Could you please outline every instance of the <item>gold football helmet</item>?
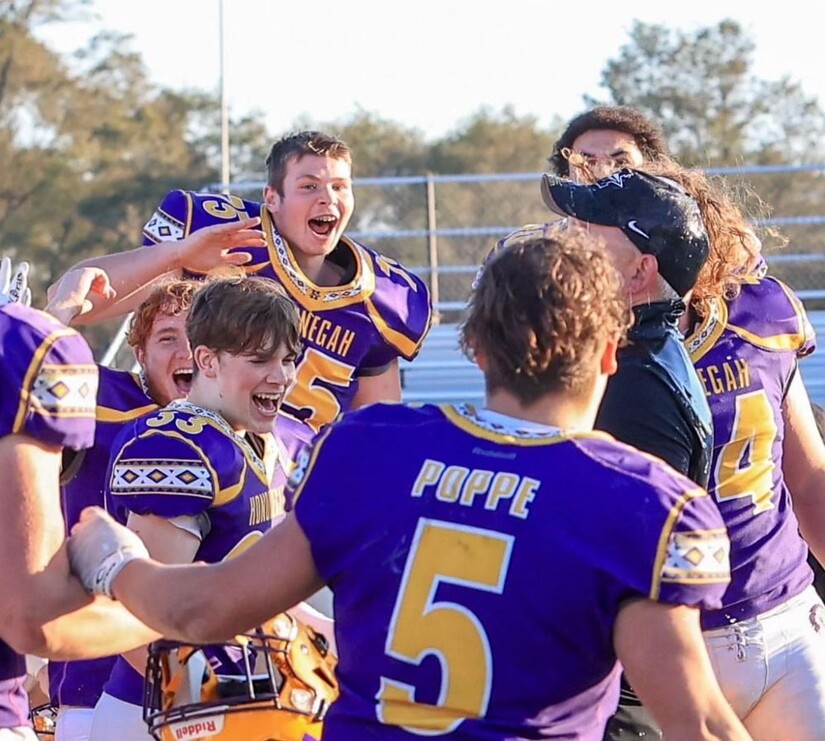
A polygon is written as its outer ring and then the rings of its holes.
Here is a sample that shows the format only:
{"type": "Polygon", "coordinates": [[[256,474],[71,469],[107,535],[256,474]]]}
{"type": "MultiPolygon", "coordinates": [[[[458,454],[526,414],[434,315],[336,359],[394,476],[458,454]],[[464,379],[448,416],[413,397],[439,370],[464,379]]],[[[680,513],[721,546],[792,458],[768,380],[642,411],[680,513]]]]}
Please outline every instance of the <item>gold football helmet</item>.
{"type": "Polygon", "coordinates": [[[219,739],[238,741],[304,741],[308,739],[320,739],[323,720],[330,705],[339,693],[334,671],[338,659],[330,652],[327,638],[286,613],[281,613],[261,627],[221,646],[241,653],[240,674],[229,676],[218,674],[211,667],[202,646],[167,642],[153,643],[149,651],[144,702],[144,717],[154,738],[160,741],[193,741],[219,739]]]}
{"type": "Polygon", "coordinates": [[[31,721],[37,738],[46,741],[52,741],[55,737],[56,731],[57,709],[50,702],[31,708],[31,721]]]}

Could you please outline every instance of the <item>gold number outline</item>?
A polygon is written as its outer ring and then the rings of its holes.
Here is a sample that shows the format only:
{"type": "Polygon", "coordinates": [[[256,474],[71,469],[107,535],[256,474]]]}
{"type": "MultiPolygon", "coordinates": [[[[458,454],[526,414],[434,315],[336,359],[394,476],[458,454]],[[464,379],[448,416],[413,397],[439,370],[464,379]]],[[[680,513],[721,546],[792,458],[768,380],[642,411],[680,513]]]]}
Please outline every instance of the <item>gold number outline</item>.
{"type": "Polygon", "coordinates": [[[714,470],[716,484],[714,495],[717,501],[721,502],[748,497],[752,500],[754,507],[753,515],[774,509],[773,494],[773,472],[776,464],[773,459],[772,448],[778,434],[778,429],[769,397],[764,388],[736,396],[735,401],[735,414],[729,441],[720,450],[714,470]],[[747,448],[749,452],[748,460],[743,467],[742,458],[747,448]]]}
{"type": "Polygon", "coordinates": [[[340,402],[333,392],[318,382],[321,381],[345,389],[351,387],[355,367],[337,360],[313,347],[305,347],[303,355],[296,369],[295,385],[284,401],[284,412],[309,425],[316,432],[325,425],[333,421],[341,412],[340,402]],[[302,419],[301,410],[310,410],[310,416],[302,419]]]}
{"type": "Polygon", "coordinates": [[[493,662],[488,637],[478,617],[463,605],[445,600],[435,601],[434,597],[441,582],[501,595],[507,577],[514,537],[500,532],[420,517],[406,562],[388,631],[385,647],[386,655],[409,665],[418,666],[431,654],[440,662],[442,676],[437,705],[414,702],[415,687],[383,676],[376,697],[376,712],[379,722],[402,727],[409,732],[421,735],[436,736],[452,732],[468,717],[481,717],[486,713],[493,682],[493,662]],[[460,656],[460,664],[475,663],[476,667],[463,673],[476,679],[476,687],[454,685],[451,680],[456,673],[449,657],[451,653],[460,656]],[[423,629],[420,623],[458,625],[461,641],[455,643],[434,631],[423,629]],[[460,708],[451,696],[462,695],[465,706],[460,708]],[[422,587],[426,587],[426,596],[419,610],[415,605],[420,602],[422,587]],[[468,570],[485,579],[467,578],[468,570]],[[438,640],[444,645],[432,644],[438,640]]]}

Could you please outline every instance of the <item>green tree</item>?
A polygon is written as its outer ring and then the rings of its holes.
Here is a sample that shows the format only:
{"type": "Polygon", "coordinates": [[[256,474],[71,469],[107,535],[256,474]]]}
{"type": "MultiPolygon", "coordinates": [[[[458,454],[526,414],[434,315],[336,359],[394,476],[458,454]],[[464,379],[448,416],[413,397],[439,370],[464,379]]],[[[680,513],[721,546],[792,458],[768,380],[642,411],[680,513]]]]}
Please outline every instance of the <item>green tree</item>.
{"type": "MultiPolygon", "coordinates": [[[[799,85],[788,79],[769,81],[756,77],[753,71],[754,42],[734,20],[724,20],[713,26],[700,28],[691,32],[635,21],[630,32],[630,41],[620,49],[617,58],[607,61],[600,80],[610,96],[606,102],[636,106],[649,111],[661,122],[672,148],[686,163],[708,166],[822,161],[825,156],[825,117],[818,100],[804,94],[799,85]]],[[[597,99],[587,96],[587,104],[595,104],[597,99]]]]}
{"type": "MultiPolygon", "coordinates": [[[[32,261],[36,304],[45,301],[45,286],[75,262],[89,256],[133,247],[140,243],[141,227],[165,192],[174,187],[197,188],[218,179],[219,106],[216,96],[199,91],[176,92],[158,88],[149,81],[141,56],[131,49],[129,37],[102,33],[70,57],[61,57],[37,37],[42,24],[76,19],[90,8],[86,0],[31,0],[27,2],[0,1],[0,252],[32,261]]],[[[253,148],[258,154],[268,140],[263,125],[252,116],[239,120],[233,139],[237,165],[249,172],[253,148]]],[[[101,345],[105,336],[95,331],[89,338],[101,345]]]]}
{"type": "MultiPolygon", "coordinates": [[[[778,80],[763,80],[753,73],[754,42],[734,20],[724,20],[715,25],[689,32],[635,21],[627,44],[604,66],[601,81],[608,94],[607,100],[585,97],[588,106],[600,102],[635,106],[647,111],[662,124],[672,150],[684,164],[705,167],[727,167],[749,165],[805,165],[825,163],[825,113],[818,99],[806,94],[798,83],[786,77],[778,80]]],[[[754,190],[774,215],[797,217],[821,215],[824,190],[821,170],[786,173],[728,175],[734,187],[745,186],[754,190]]],[[[793,252],[821,251],[821,226],[809,224],[789,225],[782,229],[791,240],[793,252]]],[[[778,264],[771,269],[799,288],[825,284],[825,271],[815,279],[811,274],[819,268],[808,263],[778,264]]]]}

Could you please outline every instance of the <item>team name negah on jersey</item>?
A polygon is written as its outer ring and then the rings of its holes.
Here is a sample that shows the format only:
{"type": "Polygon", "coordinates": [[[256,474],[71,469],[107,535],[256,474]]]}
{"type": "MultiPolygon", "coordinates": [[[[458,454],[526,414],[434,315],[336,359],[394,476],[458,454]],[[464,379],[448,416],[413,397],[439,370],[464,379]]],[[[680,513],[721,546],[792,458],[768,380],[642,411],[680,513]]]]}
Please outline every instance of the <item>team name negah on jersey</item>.
{"type": "Polygon", "coordinates": [[[303,339],[344,358],[351,348],[356,336],[354,331],[343,327],[329,320],[318,316],[304,309],[300,313],[300,334],[303,339]]]}
{"type": "Polygon", "coordinates": [[[719,364],[712,364],[705,367],[697,367],[696,370],[707,396],[744,389],[751,385],[750,369],[746,360],[742,359],[737,359],[732,361],[724,361],[719,364]]]}
{"type": "Polygon", "coordinates": [[[529,515],[528,505],[534,499],[541,482],[512,472],[475,469],[457,465],[450,465],[439,460],[426,459],[423,463],[411,490],[411,497],[433,496],[439,501],[456,504],[467,507],[479,505],[490,511],[495,511],[501,507],[507,507],[509,515],[523,519],[529,515]]]}

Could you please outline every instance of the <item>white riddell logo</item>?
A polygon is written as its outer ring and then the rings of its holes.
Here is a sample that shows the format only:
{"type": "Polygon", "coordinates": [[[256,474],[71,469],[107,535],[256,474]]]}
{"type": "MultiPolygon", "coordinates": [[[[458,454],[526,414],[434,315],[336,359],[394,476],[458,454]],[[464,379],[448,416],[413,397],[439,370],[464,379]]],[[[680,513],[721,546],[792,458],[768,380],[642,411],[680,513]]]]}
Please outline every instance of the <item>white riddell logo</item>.
{"type": "Polygon", "coordinates": [[[642,236],[647,239],[651,237],[640,228],[638,226],[636,220],[632,220],[627,223],[627,228],[636,233],[642,236]]]}

